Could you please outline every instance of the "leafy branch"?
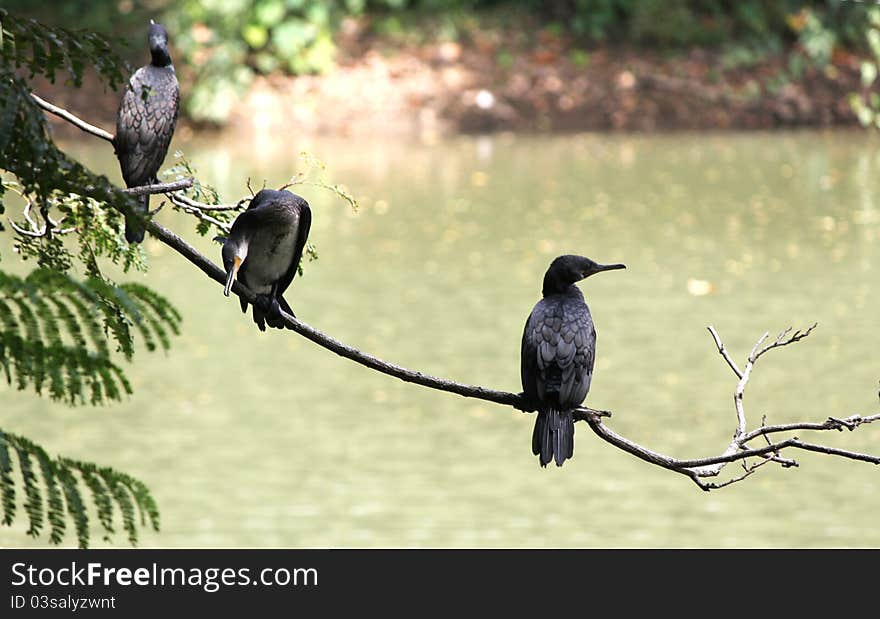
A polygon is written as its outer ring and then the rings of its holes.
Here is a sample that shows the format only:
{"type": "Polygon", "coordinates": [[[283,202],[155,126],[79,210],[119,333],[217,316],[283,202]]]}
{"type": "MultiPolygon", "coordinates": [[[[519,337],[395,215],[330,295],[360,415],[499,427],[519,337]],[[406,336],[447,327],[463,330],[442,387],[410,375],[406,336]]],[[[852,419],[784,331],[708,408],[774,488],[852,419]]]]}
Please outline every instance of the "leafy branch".
{"type": "Polygon", "coordinates": [[[179,312],[163,297],[142,285],[133,283],[117,285],[92,277],[81,282],[56,270],[39,268],[22,278],[0,272],[0,365],[9,384],[13,384],[20,390],[32,386],[38,394],[48,393],[49,397],[73,405],[88,402],[95,404],[119,400],[131,392],[131,386],[107,345],[108,335],[116,342],[116,350],[130,362],[134,352],[132,326],[140,333],[148,349],[170,349],[169,333],[178,334],[181,320],[179,312]]]}
{"type": "MultiPolygon", "coordinates": [[[[94,68],[103,82],[116,89],[129,72],[106,38],[94,33],[49,27],[32,20],[20,19],[0,8],[0,169],[5,175],[0,187],[0,215],[10,202],[24,204],[20,217],[8,220],[15,235],[14,248],[24,260],[34,258],[39,265],[25,279],[0,272],[0,368],[8,383],[72,405],[88,402],[95,404],[119,400],[133,389],[115,359],[118,354],[130,362],[134,352],[134,331],[139,332],[148,349],[169,348],[171,334],[179,332],[180,316],[165,298],[139,284],[115,284],[103,274],[98,260],[103,257],[124,268],[144,268],[143,249],[126,244],[121,236],[122,215],[133,212],[132,192],[114,187],[105,176],[96,175],[58,149],[48,134],[43,109],[60,115],[73,123],[74,116],[32,95],[25,78],[41,75],[54,82],[59,72],[75,87],[80,87],[85,68],[94,68]],[[69,275],[76,261],[84,267],[86,277],[81,281],[69,275]]],[[[3,525],[11,525],[20,506],[26,514],[29,535],[37,536],[48,526],[50,543],[60,543],[70,522],[81,547],[89,545],[91,527],[83,487],[89,491],[107,540],[115,530],[117,515],[130,543],[136,542],[140,525],[159,530],[158,506],[143,483],[114,469],[67,458],[51,458],[43,448],[23,437],[0,430],[0,505],[3,525]],[[16,478],[20,478],[21,498],[17,494],[16,478]]],[[[79,127],[112,142],[112,134],[80,122],[79,127]]],[[[175,190],[188,184],[176,183],[175,190]]]]}
{"type": "Polygon", "coordinates": [[[48,523],[50,543],[57,544],[62,542],[69,523],[72,523],[79,547],[86,548],[90,544],[92,528],[81,485],[89,490],[106,542],[115,532],[116,511],[131,545],[137,544],[139,528],[148,526],[155,531],[159,531],[159,512],[155,501],[146,486],[137,479],[108,467],[99,467],[94,464],[63,457],[52,458],[42,447],[23,437],[8,433],[0,429],[0,507],[2,511],[2,524],[9,526],[13,523],[19,506],[23,508],[28,522],[27,535],[38,537],[48,523]],[[14,475],[17,466],[23,492],[23,501],[18,499],[14,475]]]}

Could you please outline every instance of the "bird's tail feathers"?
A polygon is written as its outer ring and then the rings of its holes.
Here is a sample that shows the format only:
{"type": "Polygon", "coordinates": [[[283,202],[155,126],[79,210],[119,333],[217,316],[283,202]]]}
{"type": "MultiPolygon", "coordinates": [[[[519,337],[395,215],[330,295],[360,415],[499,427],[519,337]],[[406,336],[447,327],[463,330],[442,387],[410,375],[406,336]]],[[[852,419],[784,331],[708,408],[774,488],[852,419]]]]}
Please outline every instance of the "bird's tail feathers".
{"type": "Polygon", "coordinates": [[[266,314],[263,308],[262,308],[257,304],[252,304],[252,315],[253,321],[258,327],[261,332],[266,332],[266,314]]]}
{"type": "Polygon", "coordinates": [[[266,330],[265,314],[260,310],[254,306],[253,309],[253,321],[258,327],[261,332],[265,332],[266,330]]]}
{"type": "MultiPolygon", "coordinates": [[[[265,316],[265,321],[268,326],[273,328],[282,329],[286,328],[287,326],[283,319],[281,318],[280,314],[276,316],[267,313],[265,316]]],[[[275,296],[279,309],[295,317],[294,313],[282,295],[275,296]]]]}
{"type": "Polygon", "coordinates": [[[293,317],[296,318],[296,315],[282,295],[278,295],[277,298],[281,310],[293,317]]]}
{"type": "MultiPolygon", "coordinates": [[[[145,236],[145,226],[143,222],[139,221],[134,216],[126,216],[125,227],[125,239],[129,244],[133,243],[137,244],[143,241],[145,236]]],[[[145,194],[137,198],[139,203],[137,207],[137,212],[146,215],[149,211],[149,204],[150,194],[145,194]]]]}
{"type": "MultiPolygon", "coordinates": [[[[283,329],[288,327],[280,315],[275,316],[273,311],[266,311],[266,306],[256,302],[256,304],[252,304],[253,320],[258,326],[261,331],[265,331],[267,326],[272,328],[283,329]]],[[[279,309],[295,317],[294,313],[284,298],[281,295],[274,297],[278,304],[279,309]]],[[[247,301],[242,301],[242,308],[244,312],[247,305],[247,301]]]]}
{"type": "Polygon", "coordinates": [[[549,409],[539,411],[537,417],[533,433],[532,442],[533,454],[539,456],[540,465],[545,467],[554,459],[557,466],[562,466],[565,461],[573,456],[574,430],[574,422],[572,410],[563,411],[549,409]]]}

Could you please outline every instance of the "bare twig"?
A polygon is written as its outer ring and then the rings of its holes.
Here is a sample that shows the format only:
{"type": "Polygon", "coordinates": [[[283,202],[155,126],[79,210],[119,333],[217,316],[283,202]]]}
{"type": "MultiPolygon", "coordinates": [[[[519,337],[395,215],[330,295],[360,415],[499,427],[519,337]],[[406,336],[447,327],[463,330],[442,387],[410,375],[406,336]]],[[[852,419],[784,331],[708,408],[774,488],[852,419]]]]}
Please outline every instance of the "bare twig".
{"type": "Polygon", "coordinates": [[[25,196],[20,190],[12,189],[26,200],[22,211],[22,215],[29,224],[29,229],[23,228],[9,217],[7,218],[10,225],[14,231],[20,235],[35,238],[51,237],[51,230],[50,225],[54,227],[56,223],[48,217],[48,210],[44,204],[39,210],[44,222],[41,226],[31,217],[31,212],[33,205],[33,201],[25,196]]]}
{"type": "MultiPolygon", "coordinates": [[[[741,373],[726,351],[716,330],[710,326],[709,330],[719,351],[740,379],[734,392],[734,400],[737,419],[737,425],[732,441],[720,456],[709,461],[679,462],[686,468],[693,469],[698,477],[717,475],[726,464],[733,460],[755,455],[763,457],[763,462],[774,461],[785,468],[798,466],[796,461],[778,456],[781,450],[787,448],[801,449],[880,464],[880,459],[874,456],[802,442],[795,438],[773,443],[769,439],[769,434],[803,429],[814,430],[853,430],[863,424],[880,420],[880,414],[864,417],[857,415],[844,419],[830,417],[823,423],[800,422],[789,424],[766,425],[766,416],[762,417],[762,426],[748,433],[743,402],[745,389],[757,360],[768,351],[798,342],[811,334],[818,324],[815,323],[805,330],[792,331],[791,326],[779,333],[775,340],[765,344],[770,334],[765,332],[752,349],[744,369],[741,373]],[[747,443],[757,437],[763,437],[768,445],[757,449],[748,448],[747,443]]],[[[695,478],[699,486],[707,490],[723,486],[719,484],[702,484],[695,478]]],[[[743,475],[722,484],[728,485],[749,476],[743,475]]],[[[751,471],[758,467],[753,465],[751,471]]]]}
{"type": "Polygon", "coordinates": [[[863,424],[880,420],[880,415],[874,415],[866,417],[862,417],[857,414],[845,419],[838,419],[830,416],[824,423],[816,423],[802,422],[787,424],[780,424],[763,426],[746,434],[743,438],[743,443],[751,440],[757,436],[765,436],[772,433],[793,431],[798,430],[833,430],[842,431],[845,427],[851,431],[863,424]]]}
{"type": "Polygon", "coordinates": [[[719,489],[733,484],[743,480],[753,474],[756,469],[768,463],[773,461],[772,458],[765,458],[753,465],[748,465],[743,462],[744,473],[723,482],[706,482],[697,477],[693,478],[696,484],[706,491],[715,489],[719,489]]]}
{"type": "Polygon", "coordinates": [[[806,337],[817,327],[818,323],[814,323],[804,331],[798,330],[794,332],[791,336],[786,337],[792,330],[792,326],[780,332],[775,341],[760,348],[760,344],[770,335],[766,332],[763,337],[757,342],[751,353],[749,360],[752,364],[761,356],[770,350],[797,342],[806,337]]]}
{"type": "Polygon", "coordinates": [[[80,129],[95,136],[114,144],[114,135],[98,127],[92,125],[82,120],[65,109],[52,105],[35,94],[31,92],[31,96],[38,106],[47,111],[69,122],[80,129]]]}
{"type": "Polygon", "coordinates": [[[715,342],[718,351],[739,379],[743,378],[743,373],[729,355],[714,327],[710,325],[707,327],[715,342]]]}
{"type": "Polygon", "coordinates": [[[197,218],[217,226],[228,233],[231,228],[231,224],[219,220],[204,213],[202,208],[194,207],[188,204],[189,199],[181,199],[182,194],[174,193],[169,193],[168,197],[173,204],[184,211],[193,215],[197,218]]]}
{"type": "Polygon", "coordinates": [[[137,196],[149,194],[169,193],[185,189],[192,187],[195,178],[187,177],[175,181],[127,188],[122,190],[125,193],[137,196]]]}
{"type": "Polygon", "coordinates": [[[203,211],[219,211],[240,210],[251,201],[252,196],[247,196],[240,199],[237,203],[231,204],[210,204],[201,202],[188,197],[180,193],[176,193],[174,197],[180,205],[203,211]]]}
{"type": "Polygon", "coordinates": [[[46,236],[47,228],[45,224],[37,230],[33,231],[22,228],[16,224],[13,220],[9,219],[8,222],[15,232],[21,235],[30,237],[39,238],[46,236]]]}

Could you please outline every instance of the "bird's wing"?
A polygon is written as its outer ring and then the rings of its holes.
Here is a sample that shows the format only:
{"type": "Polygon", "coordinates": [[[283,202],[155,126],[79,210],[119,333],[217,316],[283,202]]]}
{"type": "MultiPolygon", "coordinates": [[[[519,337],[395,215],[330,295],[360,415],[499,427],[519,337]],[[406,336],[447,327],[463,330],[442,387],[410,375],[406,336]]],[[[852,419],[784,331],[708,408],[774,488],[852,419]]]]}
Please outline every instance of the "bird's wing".
{"type": "Polygon", "coordinates": [[[257,209],[248,208],[237,216],[230,229],[229,237],[232,237],[241,226],[247,227],[248,225],[255,226],[260,224],[262,217],[262,213],[257,209]]]}
{"type": "Polygon", "coordinates": [[[595,350],[595,332],[589,312],[585,306],[566,306],[562,304],[549,305],[539,301],[527,322],[523,340],[521,367],[524,392],[544,402],[553,401],[565,408],[580,406],[589,391],[593,370],[595,350]]]}
{"type": "Polygon", "coordinates": [[[142,165],[137,146],[139,141],[140,128],[144,123],[144,106],[135,93],[140,90],[140,86],[143,69],[139,69],[131,78],[122,97],[117,115],[116,133],[114,139],[114,149],[119,160],[124,179],[127,185],[131,186],[135,184],[130,180],[140,176],[142,165]]]}
{"type": "Polygon", "coordinates": [[[299,212],[299,219],[297,229],[297,235],[295,240],[294,255],[290,266],[278,283],[277,292],[276,296],[280,297],[286,290],[289,286],[298,270],[307,241],[311,224],[311,213],[309,205],[302,199],[298,204],[299,212]]]}
{"type": "Polygon", "coordinates": [[[540,341],[540,326],[543,322],[543,306],[539,303],[533,310],[526,322],[523,332],[521,347],[521,378],[523,390],[527,398],[532,403],[537,404],[542,394],[537,393],[540,380],[538,364],[538,345],[540,341]]]}
{"type": "Polygon", "coordinates": [[[562,383],[560,391],[560,401],[570,406],[580,406],[584,400],[590,388],[595,358],[596,332],[589,311],[582,311],[573,316],[566,315],[567,319],[562,320],[561,333],[561,339],[563,343],[560,347],[565,349],[564,361],[567,365],[559,364],[562,369],[562,383]]]}
{"type": "Polygon", "coordinates": [[[173,135],[179,110],[179,88],[173,69],[161,70],[150,70],[145,67],[138,70],[132,77],[120,103],[117,119],[117,129],[114,144],[125,182],[129,186],[138,186],[151,182],[162,165],[173,135]]]}

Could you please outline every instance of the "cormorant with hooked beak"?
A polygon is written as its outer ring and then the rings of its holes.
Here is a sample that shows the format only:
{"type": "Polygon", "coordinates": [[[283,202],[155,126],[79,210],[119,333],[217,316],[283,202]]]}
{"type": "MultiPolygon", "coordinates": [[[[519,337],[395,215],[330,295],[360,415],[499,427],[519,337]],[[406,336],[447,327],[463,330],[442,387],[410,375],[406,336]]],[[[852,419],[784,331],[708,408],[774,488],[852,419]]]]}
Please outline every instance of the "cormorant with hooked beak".
{"type": "MultiPolygon", "coordinates": [[[[285,328],[278,311],[283,310],[293,316],[294,312],[282,296],[297,272],[307,240],[311,223],[311,213],[309,205],[303,198],[288,191],[263,189],[253,197],[248,208],[237,217],[223,246],[222,257],[227,276],[224,294],[228,296],[237,278],[258,297],[253,309],[253,319],[261,331],[265,331],[265,325],[275,328],[285,328]]],[[[242,312],[246,311],[247,301],[240,299],[242,312]]]]}
{"type": "MultiPolygon", "coordinates": [[[[168,49],[168,35],[164,27],[151,21],[148,38],[151,56],[151,62],[137,70],[130,79],[119,106],[114,144],[116,155],[119,160],[123,178],[127,187],[141,186],[158,182],[156,175],[164,160],[174,132],[179,109],[179,87],[168,49]]],[[[144,239],[145,225],[134,217],[126,217],[125,238],[130,243],[139,243],[144,239]]],[[[138,196],[139,205],[137,211],[146,216],[149,208],[149,195],[138,196]]]]}
{"type": "Polygon", "coordinates": [[[572,410],[581,405],[590,388],[595,358],[596,333],[589,309],[580,290],[575,283],[598,272],[626,268],[623,264],[602,265],[582,256],[564,255],[556,258],[546,272],[543,283],[543,297],[534,307],[525,325],[521,348],[521,376],[525,399],[538,413],[532,437],[532,450],[544,467],[553,459],[559,467],[573,455],[574,425],[572,410]]]}

